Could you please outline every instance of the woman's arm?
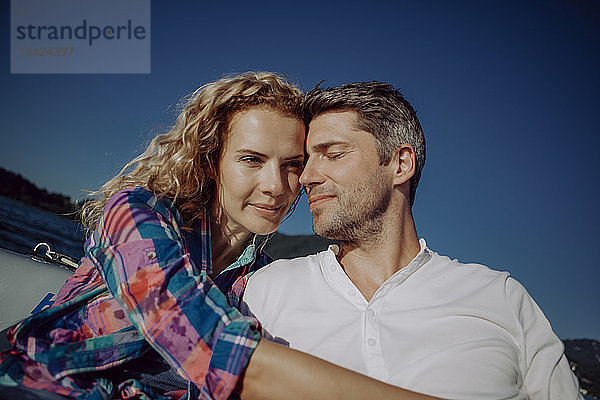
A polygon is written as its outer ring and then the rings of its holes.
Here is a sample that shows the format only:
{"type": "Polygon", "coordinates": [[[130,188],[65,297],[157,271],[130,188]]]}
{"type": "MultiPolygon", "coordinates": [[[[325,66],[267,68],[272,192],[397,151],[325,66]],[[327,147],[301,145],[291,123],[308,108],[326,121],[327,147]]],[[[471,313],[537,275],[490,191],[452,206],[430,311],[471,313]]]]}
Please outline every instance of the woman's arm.
{"type": "Polygon", "coordinates": [[[433,399],[437,398],[413,392],[384,383],[320,359],[266,340],[261,340],[252,355],[244,376],[241,389],[241,395],[243,399],[252,400],[274,400],[297,399],[327,400],[376,399],[417,400],[433,399]]]}
{"type": "Polygon", "coordinates": [[[226,298],[201,269],[207,260],[195,260],[203,265],[196,265],[186,250],[180,227],[177,211],[168,201],[157,199],[152,193],[140,188],[132,188],[116,193],[107,204],[96,230],[86,244],[86,254],[98,269],[111,294],[140,334],[181,375],[198,386],[203,396],[218,399],[227,399],[235,387],[260,336],[260,326],[256,320],[241,316],[238,310],[228,305],[226,298]]]}

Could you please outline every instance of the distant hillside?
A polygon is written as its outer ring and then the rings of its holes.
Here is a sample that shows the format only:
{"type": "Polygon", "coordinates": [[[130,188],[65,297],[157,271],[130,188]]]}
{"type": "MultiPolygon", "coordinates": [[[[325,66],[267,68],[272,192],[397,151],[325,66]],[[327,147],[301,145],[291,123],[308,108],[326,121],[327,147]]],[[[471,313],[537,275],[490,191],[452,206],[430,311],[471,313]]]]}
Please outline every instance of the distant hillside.
{"type": "Polygon", "coordinates": [[[319,251],[324,250],[331,244],[335,243],[335,241],[327,239],[314,235],[298,235],[290,236],[279,233],[275,233],[268,241],[265,247],[265,252],[275,259],[300,257],[315,253],[319,251]]]}
{"type": "Polygon", "coordinates": [[[583,393],[593,398],[600,399],[600,342],[595,340],[587,339],[568,339],[563,341],[565,346],[565,353],[568,359],[572,369],[579,381],[583,393]]]}
{"type": "Polygon", "coordinates": [[[72,214],[75,208],[70,198],[64,195],[56,193],[49,193],[47,190],[39,188],[19,174],[4,169],[0,166],[0,196],[4,196],[20,202],[55,214],[62,215],[72,214]]]}

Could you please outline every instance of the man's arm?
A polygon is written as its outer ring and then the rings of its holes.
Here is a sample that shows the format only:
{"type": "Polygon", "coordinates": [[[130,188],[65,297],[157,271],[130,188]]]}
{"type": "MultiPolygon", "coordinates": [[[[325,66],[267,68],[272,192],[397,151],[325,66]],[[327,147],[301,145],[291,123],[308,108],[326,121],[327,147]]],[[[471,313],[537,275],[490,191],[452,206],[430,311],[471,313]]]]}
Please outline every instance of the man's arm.
{"type": "Polygon", "coordinates": [[[309,355],[266,340],[261,340],[252,355],[244,376],[241,389],[242,398],[248,400],[259,399],[264,400],[309,399],[316,400],[320,399],[327,400],[337,399],[344,400],[382,399],[415,400],[438,399],[434,397],[416,393],[387,384],[338,366],[309,355]]]}
{"type": "Polygon", "coordinates": [[[560,339],[556,336],[544,314],[522,285],[515,280],[509,277],[506,282],[506,292],[508,300],[513,308],[517,320],[523,331],[522,356],[522,361],[523,386],[528,396],[533,400],[563,400],[582,399],[579,389],[578,381],[570,369],[568,362],[564,354],[564,348],[560,339]]]}

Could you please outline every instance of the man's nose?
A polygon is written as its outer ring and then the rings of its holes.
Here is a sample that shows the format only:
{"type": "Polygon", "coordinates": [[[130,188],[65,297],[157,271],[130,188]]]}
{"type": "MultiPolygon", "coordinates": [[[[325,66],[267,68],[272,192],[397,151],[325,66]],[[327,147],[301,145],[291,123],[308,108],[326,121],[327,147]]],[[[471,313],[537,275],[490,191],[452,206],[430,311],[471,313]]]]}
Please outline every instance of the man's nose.
{"type": "Polygon", "coordinates": [[[301,175],[299,180],[301,184],[308,188],[323,182],[323,176],[320,172],[317,161],[314,158],[310,157],[306,162],[304,169],[301,175]]]}

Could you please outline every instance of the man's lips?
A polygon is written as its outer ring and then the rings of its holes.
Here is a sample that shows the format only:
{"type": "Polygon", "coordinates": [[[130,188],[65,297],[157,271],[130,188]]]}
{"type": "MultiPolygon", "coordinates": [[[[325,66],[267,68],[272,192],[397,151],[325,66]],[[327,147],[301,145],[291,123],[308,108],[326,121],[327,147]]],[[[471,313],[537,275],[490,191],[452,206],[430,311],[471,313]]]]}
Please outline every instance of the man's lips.
{"type": "Polygon", "coordinates": [[[308,198],[308,202],[311,209],[318,206],[334,198],[336,196],[332,195],[313,195],[308,198]]]}

